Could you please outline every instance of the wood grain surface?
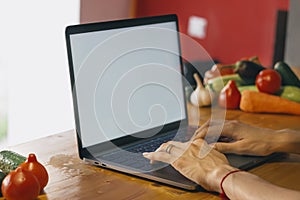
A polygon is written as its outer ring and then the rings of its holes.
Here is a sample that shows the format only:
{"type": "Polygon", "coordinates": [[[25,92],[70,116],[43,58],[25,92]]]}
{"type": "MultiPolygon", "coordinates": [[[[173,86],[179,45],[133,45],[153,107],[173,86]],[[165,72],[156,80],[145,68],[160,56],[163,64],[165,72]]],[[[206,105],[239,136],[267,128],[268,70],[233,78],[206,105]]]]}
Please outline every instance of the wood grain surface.
{"type": "MultiPolygon", "coordinates": [[[[8,148],[21,154],[26,155],[32,152],[36,154],[39,161],[44,164],[49,173],[49,182],[45,189],[43,194],[38,199],[120,199],[124,200],[137,199],[162,199],[166,200],[177,199],[220,199],[217,194],[205,192],[191,192],[167,186],[151,181],[144,180],[139,178],[89,165],[79,159],[76,145],[75,132],[72,130],[8,148]]],[[[253,173],[275,184],[292,189],[300,190],[300,156],[291,154],[280,160],[270,162],[250,170],[253,173]]],[[[258,114],[245,113],[238,110],[224,112],[227,119],[232,119],[262,127],[266,127],[274,129],[279,129],[288,128],[295,129],[300,131],[300,116],[284,115],[258,114]]],[[[210,108],[203,108],[199,109],[189,105],[189,115],[191,124],[196,125],[204,123],[206,120],[211,118],[214,112],[221,112],[210,108]]],[[[215,119],[223,115],[214,115],[215,119]]]]}

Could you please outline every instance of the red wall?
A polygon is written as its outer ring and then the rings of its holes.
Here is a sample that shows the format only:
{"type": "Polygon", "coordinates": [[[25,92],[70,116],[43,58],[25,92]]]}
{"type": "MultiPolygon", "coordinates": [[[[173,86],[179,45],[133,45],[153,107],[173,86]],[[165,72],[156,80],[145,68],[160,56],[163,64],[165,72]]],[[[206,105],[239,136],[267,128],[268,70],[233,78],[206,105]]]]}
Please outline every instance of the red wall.
{"type": "MultiPolygon", "coordinates": [[[[188,18],[193,15],[206,18],[208,20],[206,38],[202,39],[197,38],[193,38],[198,42],[206,49],[213,59],[216,59],[224,63],[230,63],[234,62],[242,57],[258,55],[263,65],[268,66],[272,65],[275,38],[276,22],[277,9],[287,10],[289,5],[289,0],[225,0],[191,0],[187,1],[179,0],[139,0],[136,6],[136,17],[175,13],[179,16],[180,32],[187,34],[188,18]]],[[[199,59],[199,55],[195,52],[182,44],[184,55],[193,59],[199,59]]]]}
{"type": "Polygon", "coordinates": [[[129,18],[131,6],[132,4],[132,0],[125,0],[119,1],[121,0],[81,0],[80,3],[80,23],[87,23],[103,21],[115,20],[120,19],[129,18]]]}

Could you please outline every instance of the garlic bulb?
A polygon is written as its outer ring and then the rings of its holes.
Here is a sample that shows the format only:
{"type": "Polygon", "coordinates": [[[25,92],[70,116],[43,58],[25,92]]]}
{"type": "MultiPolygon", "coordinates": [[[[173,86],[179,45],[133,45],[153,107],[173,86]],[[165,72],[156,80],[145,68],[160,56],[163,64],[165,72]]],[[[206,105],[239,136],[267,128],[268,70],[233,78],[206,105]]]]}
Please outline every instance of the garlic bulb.
{"type": "Polygon", "coordinates": [[[209,90],[205,88],[204,87],[198,75],[198,74],[195,73],[193,76],[197,84],[197,86],[195,90],[192,93],[190,97],[190,100],[193,105],[201,107],[206,106],[207,106],[211,105],[212,99],[212,98],[211,94],[209,90]]]}

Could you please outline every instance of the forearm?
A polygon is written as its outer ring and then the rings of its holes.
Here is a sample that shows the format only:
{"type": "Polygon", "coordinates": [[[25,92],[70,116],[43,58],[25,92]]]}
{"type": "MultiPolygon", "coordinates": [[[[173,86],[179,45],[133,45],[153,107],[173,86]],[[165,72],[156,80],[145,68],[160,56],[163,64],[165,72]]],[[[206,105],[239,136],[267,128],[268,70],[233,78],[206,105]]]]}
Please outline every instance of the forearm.
{"type": "MultiPolygon", "coordinates": [[[[259,200],[266,199],[266,200],[270,199],[274,200],[289,199],[289,200],[300,199],[300,191],[296,191],[280,187],[272,184],[264,180],[257,176],[245,171],[238,171],[238,172],[230,174],[224,179],[222,186],[225,193],[227,197],[232,200],[239,199],[248,200],[259,200]]],[[[207,177],[207,181],[211,187],[207,189],[221,193],[222,191],[220,184],[223,178],[229,173],[233,171],[238,170],[228,165],[223,165],[218,167],[207,177]]]]}
{"type": "Polygon", "coordinates": [[[223,186],[224,190],[227,196],[232,200],[237,199],[241,199],[245,200],[249,199],[253,200],[258,199],[270,199],[274,200],[279,199],[289,199],[291,200],[300,198],[300,192],[287,189],[279,187],[268,182],[254,175],[247,172],[240,172],[229,175],[224,181],[223,186]]]}
{"type": "MultiPolygon", "coordinates": [[[[241,199],[245,200],[249,199],[253,200],[257,199],[261,200],[262,199],[270,199],[274,200],[279,199],[289,199],[291,200],[300,198],[300,192],[279,187],[268,182],[254,175],[244,171],[233,173],[227,176],[222,185],[226,195],[232,200],[237,199],[241,199]]],[[[227,165],[217,168],[208,181],[210,181],[212,188],[209,189],[216,191],[220,193],[222,192],[220,185],[223,177],[231,171],[238,170],[234,168],[227,165]]]]}
{"type": "Polygon", "coordinates": [[[272,141],[273,141],[273,152],[277,152],[294,153],[300,154],[300,132],[292,130],[286,129],[285,130],[281,130],[276,132],[276,137],[274,137],[272,141]]]}

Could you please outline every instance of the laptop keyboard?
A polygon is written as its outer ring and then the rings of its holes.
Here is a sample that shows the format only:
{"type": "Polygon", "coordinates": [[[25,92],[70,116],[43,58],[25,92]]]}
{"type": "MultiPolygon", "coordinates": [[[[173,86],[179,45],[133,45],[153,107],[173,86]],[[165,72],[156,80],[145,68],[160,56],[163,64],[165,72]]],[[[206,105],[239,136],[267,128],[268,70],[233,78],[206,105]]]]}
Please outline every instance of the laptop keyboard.
{"type": "Polygon", "coordinates": [[[143,157],[142,153],[145,152],[152,152],[156,150],[161,144],[169,141],[172,140],[184,142],[189,140],[192,134],[194,133],[195,129],[187,130],[186,129],[180,132],[167,134],[138,144],[124,148],[121,150],[104,155],[101,156],[102,159],[115,163],[121,164],[123,166],[127,166],[136,170],[147,171],[154,170],[154,169],[163,167],[163,165],[166,166],[166,164],[157,162],[156,164],[150,164],[149,160],[143,157]]]}
{"type": "Polygon", "coordinates": [[[169,141],[173,139],[173,137],[175,136],[170,134],[163,137],[154,139],[147,142],[136,145],[133,146],[125,149],[126,150],[130,152],[135,153],[151,152],[156,150],[161,144],[169,141]]]}

